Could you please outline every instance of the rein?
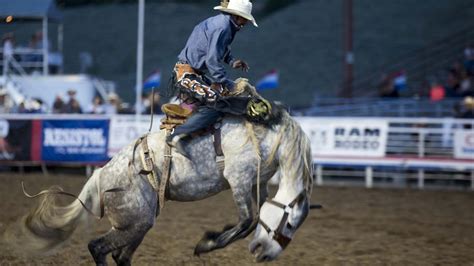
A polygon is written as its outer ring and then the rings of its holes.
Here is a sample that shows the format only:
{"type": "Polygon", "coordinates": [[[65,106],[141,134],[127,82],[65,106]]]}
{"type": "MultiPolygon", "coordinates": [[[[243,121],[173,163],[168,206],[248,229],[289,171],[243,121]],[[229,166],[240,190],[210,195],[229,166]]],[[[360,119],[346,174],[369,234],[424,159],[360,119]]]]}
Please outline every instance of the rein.
{"type": "Polygon", "coordinates": [[[149,134],[151,132],[153,124],[154,108],[155,92],[155,88],[153,85],[152,90],[152,100],[150,104],[150,114],[151,112],[150,116],[151,116],[150,122],[150,126],[148,130],[149,134]]]}

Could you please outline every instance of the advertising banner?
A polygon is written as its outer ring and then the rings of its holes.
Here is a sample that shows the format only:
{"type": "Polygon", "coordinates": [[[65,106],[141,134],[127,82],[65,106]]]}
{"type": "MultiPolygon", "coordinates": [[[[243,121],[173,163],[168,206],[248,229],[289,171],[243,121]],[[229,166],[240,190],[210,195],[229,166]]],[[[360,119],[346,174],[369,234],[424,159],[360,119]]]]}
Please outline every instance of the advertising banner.
{"type": "Polygon", "coordinates": [[[384,157],[385,155],[388,131],[388,125],[387,121],[374,119],[349,120],[339,119],[335,120],[311,118],[302,118],[298,119],[303,129],[310,138],[311,142],[313,156],[344,156],[367,157],[384,157]]]}
{"type": "MultiPolygon", "coordinates": [[[[134,116],[113,116],[110,121],[110,128],[109,141],[108,156],[112,157],[116,154],[123,148],[131,143],[149,131],[150,123],[149,116],[142,116],[142,119],[136,123],[134,116]]],[[[154,125],[156,125],[153,129],[153,131],[158,130],[159,122],[162,116],[154,116],[154,125]]]]}
{"type": "Polygon", "coordinates": [[[49,161],[72,162],[103,162],[108,160],[107,151],[108,144],[109,124],[109,120],[43,120],[42,137],[42,161],[49,161]]]}
{"type": "Polygon", "coordinates": [[[22,120],[0,119],[0,161],[31,161],[31,132],[32,124],[31,120],[22,120]]]}
{"type": "Polygon", "coordinates": [[[474,160],[474,130],[455,130],[454,135],[454,157],[460,159],[469,159],[474,160]]]}

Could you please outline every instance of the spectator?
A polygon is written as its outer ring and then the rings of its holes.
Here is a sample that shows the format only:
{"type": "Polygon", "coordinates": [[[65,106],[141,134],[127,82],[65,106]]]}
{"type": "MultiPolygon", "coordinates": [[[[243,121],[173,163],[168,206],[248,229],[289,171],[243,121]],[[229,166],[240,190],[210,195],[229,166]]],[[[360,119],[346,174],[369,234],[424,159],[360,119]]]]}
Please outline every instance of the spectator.
{"type": "Polygon", "coordinates": [[[395,87],[394,83],[394,79],[390,76],[384,73],[378,85],[379,92],[379,96],[383,98],[398,98],[399,94],[395,87]]]}
{"type": "Polygon", "coordinates": [[[64,113],[78,114],[82,114],[82,109],[79,102],[78,103],[77,99],[72,99],[66,104],[64,113]]]}
{"type": "Polygon", "coordinates": [[[438,82],[434,82],[431,87],[430,90],[430,100],[434,102],[440,101],[444,99],[445,97],[445,88],[438,82]]]}
{"type": "MultiPolygon", "coordinates": [[[[28,48],[30,49],[30,53],[27,54],[23,56],[22,60],[29,63],[41,62],[42,58],[42,51],[38,50],[43,46],[38,43],[41,40],[38,40],[37,34],[33,34],[30,39],[29,43],[28,44],[28,48]]],[[[34,71],[39,69],[39,67],[32,67],[31,70],[34,71]]]]}
{"type": "Polygon", "coordinates": [[[47,104],[45,104],[43,100],[39,98],[35,98],[31,99],[31,112],[34,113],[47,113],[49,112],[49,108],[48,108],[47,104]]]}
{"type": "Polygon", "coordinates": [[[52,112],[56,114],[58,113],[62,113],[65,107],[65,104],[61,96],[62,95],[56,95],[55,99],[53,103],[53,105],[52,112]]]}
{"type": "Polygon", "coordinates": [[[14,50],[15,40],[13,33],[5,33],[3,36],[2,40],[3,54],[3,73],[4,77],[7,74],[9,66],[9,62],[13,59],[14,54],[14,50]]]}
{"type": "Polygon", "coordinates": [[[108,98],[108,103],[104,105],[104,108],[105,114],[112,115],[116,114],[119,112],[120,108],[120,99],[117,94],[112,92],[113,93],[109,93],[108,98]]]}
{"type": "Polygon", "coordinates": [[[0,114],[4,113],[8,113],[12,112],[13,107],[13,103],[10,98],[8,94],[6,89],[2,88],[1,90],[0,88],[0,114]]]}
{"type": "Polygon", "coordinates": [[[35,50],[40,48],[37,48],[41,46],[40,45],[38,42],[41,40],[38,40],[37,35],[36,33],[32,35],[28,44],[28,46],[30,49],[34,49],[35,50]]]}
{"type": "Polygon", "coordinates": [[[468,96],[463,99],[462,104],[460,112],[458,116],[458,118],[467,119],[474,119],[474,98],[470,96],[468,96]]]}
{"type": "Polygon", "coordinates": [[[105,110],[102,98],[99,96],[95,96],[93,100],[93,103],[87,108],[86,113],[95,114],[104,114],[105,112],[105,110]]]}
{"type": "MultiPolygon", "coordinates": [[[[455,116],[456,118],[465,119],[474,119],[474,97],[468,96],[467,97],[466,96],[459,107],[459,105],[455,106],[455,111],[456,115],[455,116]]],[[[472,129],[472,124],[473,126],[474,122],[470,122],[472,123],[465,123],[463,126],[464,129],[472,129]]]]}
{"type": "Polygon", "coordinates": [[[446,88],[446,93],[447,97],[456,98],[462,97],[461,91],[460,88],[460,73],[457,72],[455,68],[450,68],[448,71],[447,83],[446,88]]]}
{"type": "Polygon", "coordinates": [[[82,113],[82,109],[79,103],[75,97],[76,97],[76,93],[77,93],[75,89],[69,89],[67,92],[70,99],[69,100],[67,104],[65,105],[63,113],[73,113],[80,114],[82,113]]]}
{"type": "Polygon", "coordinates": [[[470,77],[474,77],[474,44],[470,44],[465,48],[464,53],[465,56],[464,67],[470,77]]]}
{"type": "Polygon", "coordinates": [[[150,114],[152,105],[153,105],[153,113],[156,114],[162,114],[160,100],[161,98],[159,94],[158,93],[154,93],[154,97],[153,98],[153,93],[149,93],[151,94],[148,94],[144,102],[144,105],[145,109],[143,112],[143,114],[150,114]]]}
{"type": "MultiPolygon", "coordinates": [[[[35,34],[33,39],[32,37],[32,46],[31,48],[35,49],[39,49],[39,50],[43,49],[44,45],[43,44],[43,32],[40,30],[38,30],[35,34]]],[[[50,44],[49,39],[46,44],[46,48],[49,52],[50,46],[51,48],[50,44]]]]}
{"type": "Polygon", "coordinates": [[[49,112],[47,107],[41,99],[37,98],[32,98],[26,100],[21,103],[19,109],[18,107],[18,112],[23,113],[27,113],[31,114],[36,113],[36,114],[41,113],[45,113],[49,112]]]}
{"type": "Polygon", "coordinates": [[[23,100],[17,107],[15,111],[15,113],[28,113],[28,111],[25,105],[25,103],[23,100]]]}
{"type": "Polygon", "coordinates": [[[461,81],[460,84],[460,94],[463,96],[474,96],[474,89],[472,85],[471,77],[470,77],[465,69],[462,69],[460,76],[461,81]]]}

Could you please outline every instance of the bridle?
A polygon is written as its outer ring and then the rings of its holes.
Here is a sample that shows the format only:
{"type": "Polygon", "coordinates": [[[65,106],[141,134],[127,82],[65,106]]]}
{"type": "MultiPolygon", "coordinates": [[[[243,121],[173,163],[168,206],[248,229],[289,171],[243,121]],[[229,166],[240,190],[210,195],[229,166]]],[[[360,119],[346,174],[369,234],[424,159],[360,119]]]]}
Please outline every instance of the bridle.
{"type": "Polygon", "coordinates": [[[284,210],[284,213],[276,230],[272,230],[259,216],[259,224],[266,230],[270,237],[274,239],[284,250],[287,245],[291,242],[292,238],[286,236],[282,233],[284,228],[287,224],[291,226],[288,222],[288,218],[291,211],[294,206],[306,195],[306,191],[304,189],[296,198],[287,205],[281,203],[274,200],[275,199],[266,200],[266,202],[280,208],[284,210]]]}

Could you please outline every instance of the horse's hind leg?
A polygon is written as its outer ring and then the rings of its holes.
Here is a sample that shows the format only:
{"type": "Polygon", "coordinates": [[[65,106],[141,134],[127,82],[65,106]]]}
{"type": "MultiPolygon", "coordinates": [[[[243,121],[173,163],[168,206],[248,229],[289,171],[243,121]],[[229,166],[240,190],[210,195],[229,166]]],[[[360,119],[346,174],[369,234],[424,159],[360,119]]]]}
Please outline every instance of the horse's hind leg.
{"type": "Polygon", "coordinates": [[[88,247],[90,252],[93,257],[96,264],[99,265],[107,265],[106,260],[107,254],[115,250],[126,248],[121,252],[125,251],[123,258],[121,253],[118,257],[119,261],[115,261],[120,265],[125,265],[129,264],[133,253],[141,242],[146,233],[153,225],[153,223],[140,223],[140,224],[121,229],[112,228],[109,232],[95,240],[90,241],[88,247]]]}

